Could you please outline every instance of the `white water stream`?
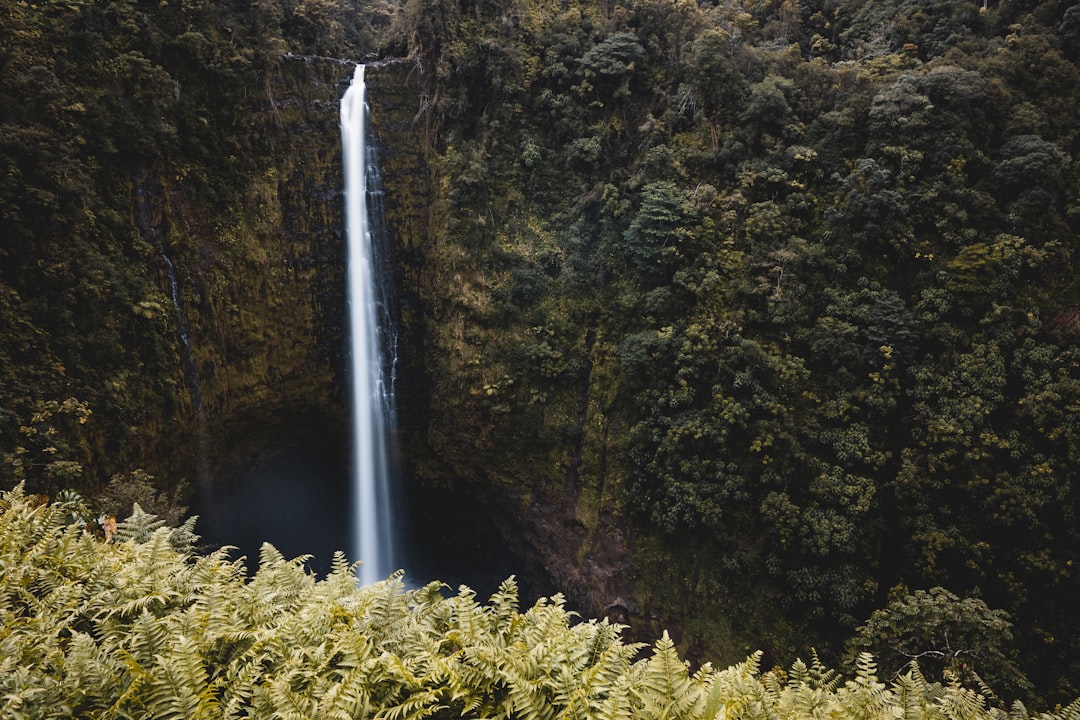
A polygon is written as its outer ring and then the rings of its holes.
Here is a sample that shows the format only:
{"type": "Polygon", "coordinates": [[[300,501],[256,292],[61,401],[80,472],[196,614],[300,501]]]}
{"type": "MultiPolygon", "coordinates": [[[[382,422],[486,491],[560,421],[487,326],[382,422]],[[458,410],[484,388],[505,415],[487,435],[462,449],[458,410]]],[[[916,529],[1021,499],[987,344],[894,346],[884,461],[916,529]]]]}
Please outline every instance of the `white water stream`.
{"type": "Polygon", "coordinates": [[[363,585],[384,579],[395,570],[388,428],[393,421],[392,384],[385,378],[380,320],[383,316],[375,259],[375,237],[368,204],[369,177],[377,177],[366,138],[367,111],[363,65],[359,65],[340,105],[345,181],[348,280],[347,284],[352,392],[353,448],[353,503],[351,560],[360,560],[359,579],[363,585]]]}

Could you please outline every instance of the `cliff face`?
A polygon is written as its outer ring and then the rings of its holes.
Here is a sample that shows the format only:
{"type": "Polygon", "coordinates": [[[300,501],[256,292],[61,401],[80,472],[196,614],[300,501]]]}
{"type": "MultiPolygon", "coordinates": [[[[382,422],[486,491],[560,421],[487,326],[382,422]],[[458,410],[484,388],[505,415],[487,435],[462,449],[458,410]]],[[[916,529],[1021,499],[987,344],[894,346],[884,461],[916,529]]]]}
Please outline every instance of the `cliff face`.
{"type": "Polygon", "coordinates": [[[341,364],[344,293],[340,150],[336,104],[349,73],[343,65],[297,61],[284,61],[265,82],[265,102],[261,113],[250,121],[263,126],[263,152],[231,157],[235,172],[243,177],[237,203],[222,214],[209,213],[190,195],[182,176],[159,178],[154,222],[142,232],[162,237],[179,282],[178,304],[186,319],[193,373],[185,381],[184,420],[191,434],[197,473],[220,478],[283,446],[323,442],[331,453],[341,441],[344,422],[341,364]]]}
{"type": "MultiPolygon", "coordinates": [[[[469,291],[466,277],[482,269],[468,265],[453,229],[455,175],[442,161],[444,144],[433,124],[429,77],[420,63],[402,61],[371,65],[366,73],[372,125],[378,140],[391,257],[384,258],[383,272],[391,274],[395,290],[399,357],[397,384],[405,502],[403,518],[410,548],[408,566],[421,580],[430,577],[476,584],[481,592],[515,572],[528,594],[569,593],[572,601],[594,615],[626,594],[613,579],[626,569],[627,556],[619,542],[607,539],[608,528],[598,533],[599,489],[583,485],[569,465],[582,460],[555,459],[554,477],[544,468],[553,461],[532,451],[515,457],[521,443],[500,444],[500,433],[521,431],[484,412],[487,396],[477,375],[488,343],[500,344],[505,341],[477,326],[462,305],[469,291]],[[603,561],[596,562],[597,546],[605,546],[603,561]]],[[[575,422],[586,424],[588,383],[574,391],[575,422]]],[[[565,452],[581,454],[580,442],[565,452]]]]}
{"type": "Polygon", "coordinates": [[[163,181],[160,222],[175,241],[167,249],[180,281],[179,305],[185,315],[190,352],[181,342],[179,364],[184,371],[189,351],[191,367],[184,383],[182,423],[191,438],[183,447],[196,486],[195,509],[201,516],[203,530],[212,541],[239,545],[251,557],[263,539],[272,539],[286,554],[316,553],[324,564],[332,551],[348,547],[348,418],[343,373],[345,312],[343,212],[338,102],[353,72],[351,63],[286,58],[269,70],[261,88],[260,112],[249,120],[262,134],[259,151],[236,155],[231,161],[242,180],[234,203],[220,216],[191,200],[182,181],[163,181]],[[310,524],[307,513],[324,519],[310,524]]]}
{"type": "Polygon", "coordinates": [[[634,605],[630,554],[605,456],[609,450],[600,379],[609,371],[612,349],[591,326],[582,328],[583,353],[578,377],[551,394],[550,402],[498,407],[498,393],[516,392],[508,387],[498,390],[499,379],[517,372],[495,356],[518,339],[486,317],[490,283],[500,259],[463,237],[461,214],[472,213],[458,198],[462,178],[447,160],[447,146],[433,115],[432,79],[418,62],[397,62],[371,66],[367,72],[373,127],[379,139],[388,228],[394,253],[384,271],[394,274],[397,298],[399,344],[398,401],[411,567],[417,574],[490,586],[515,572],[527,594],[567,593],[571,602],[589,615],[624,614],[634,605]]]}
{"type": "Polygon", "coordinates": [[[50,493],[66,485],[96,495],[116,472],[144,468],[165,487],[230,477],[282,445],[314,445],[340,460],[344,417],[340,373],[343,290],[339,146],[336,106],[352,65],[279,60],[287,46],[271,16],[248,17],[249,7],[174,5],[147,12],[132,6],[77,4],[49,13],[5,3],[4,55],[0,70],[0,157],[6,169],[1,195],[4,240],[0,278],[4,377],[0,428],[5,462],[0,477],[5,483],[25,479],[30,489],[50,493]]]}

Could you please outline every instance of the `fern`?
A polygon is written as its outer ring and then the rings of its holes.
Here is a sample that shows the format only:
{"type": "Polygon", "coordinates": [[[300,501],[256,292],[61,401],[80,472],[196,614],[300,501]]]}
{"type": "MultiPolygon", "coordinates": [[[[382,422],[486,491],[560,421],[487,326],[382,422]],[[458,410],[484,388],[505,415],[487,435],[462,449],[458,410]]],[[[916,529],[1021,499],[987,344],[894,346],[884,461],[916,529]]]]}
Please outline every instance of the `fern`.
{"type": "Polygon", "coordinates": [[[576,636],[569,645],[568,659],[557,665],[559,670],[555,698],[563,707],[560,718],[581,718],[592,717],[599,711],[604,699],[616,686],[619,678],[625,674],[630,665],[632,655],[641,645],[622,645],[618,640],[619,627],[604,621],[583,623],[572,629],[576,636]]]}
{"type": "Polygon", "coordinates": [[[937,695],[933,692],[933,688],[929,687],[919,671],[917,664],[913,662],[910,667],[909,672],[897,678],[893,684],[893,691],[900,709],[902,720],[935,720],[940,717],[939,709],[935,703],[937,695]]]}
{"type": "Polygon", "coordinates": [[[645,671],[638,691],[645,713],[662,718],[680,714],[687,704],[688,694],[691,687],[686,666],[675,651],[673,643],[666,631],[654,646],[652,657],[646,661],[645,671]]]}
{"type": "Polygon", "coordinates": [[[165,522],[153,514],[145,512],[138,503],[134,503],[131,515],[120,522],[117,528],[117,537],[121,542],[130,540],[139,543],[147,542],[154,533],[165,526],[165,522]]]}
{"type": "Polygon", "coordinates": [[[148,611],[161,615],[183,600],[185,593],[180,592],[180,586],[186,579],[190,571],[169,542],[169,528],[158,528],[144,543],[131,545],[135,540],[127,541],[129,555],[115,576],[113,598],[104,613],[128,617],[148,611]]]}
{"type": "Polygon", "coordinates": [[[845,682],[813,654],[809,664],[797,661],[787,674],[760,671],[761,653],[722,671],[705,665],[691,676],[666,633],[655,645],[649,658],[634,660],[640,646],[621,642],[619,626],[602,621],[578,621],[558,595],[520,611],[514,579],[506,580],[484,605],[468,587],[447,598],[439,582],[406,592],[400,573],[372,586],[357,587],[353,566],[340,554],[323,582],[304,569],[305,557],[287,560],[269,544],[262,548],[259,568],[251,578],[226,549],[193,557],[172,529],[135,519],[150,534],[109,544],[68,522],[65,510],[25,496],[19,488],[0,497],[0,717],[185,718],[295,718],[421,720],[425,718],[484,717],[524,720],[617,720],[675,718],[699,720],[1061,720],[1080,720],[1080,703],[1054,713],[1033,716],[1018,703],[1007,714],[995,700],[952,679],[947,685],[927,682],[916,664],[886,687],[878,678],[872,657],[859,656],[853,676],[845,682]]]}
{"type": "Polygon", "coordinates": [[[66,649],[61,676],[64,687],[64,696],[71,699],[72,714],[77,717],[103,711],[107,706],[105,699],[117,694],[121,685],[122,665],[114,655],[102,650],[91,635],[84,633],[74,633],[66,649]],[[86,690],[92,688],[92,692],[86,690]]]}
{"type": "Polygon", "coordinates": [[[317,701],[316,716],[330,720],[347,720],[362,715],[367,707],[371,704],[370,694],[375,684],[369,667],[362,665],[350,667],[339,668],[335,671],[323,672],[313,689],[317,701]]]}
{"type": "Polygon", "coordinates": [[[253,577],[242,589],[245,597],[240,604],[245,620],[255,627],[266,627],[276,624],[279,618],[295,611],[300,605],[305,594],[314,588],[314,580],[303,571],[302,564],[308,558],[300,557],[288,562],[269,542],[261,546],[259,567],[253,577]]]}
{"type": "Polygon", "coordinates": [[[475,600],[475,592],[462,585],[457,596],[451,600],[451,605],[454,610],[453,620],[458,631],[457,636],[463,639],[478,636],[487,630],[489,618],[485,612],[475,600]]]}
{"type": "Polygon", "coordinates": [[[863,652],[856,659],[856,672],[854,678],[843,685],[843,692],[838,692],[837,696],[846,717],[852,720],[890,720],[898,715],[897,708],[888,687],[879,681],[876,674],[876,665],[871,654],[863,652]]]}
{"type": "Polygon", "coordinates": [[[227,663],[215,678],[215,684],[219,689],[218,701],[222,720],[230,720],[234,718],[249,717],[248,709],[252,706],[252,700],[265,673],[266,669],[262,662],[263,656],[247,653],[227,663]]]}
{"type": "Polygon", "coordinates": [[[219,709],[215,694],[215,687],[207,682],[207,674],[197,645],[192,639],[181,637],[173,642],[167,654],[156,656],[151,679],[147,683],[143,697],[148,708],[156,718],[163,720],[183,720],[189,718],[209,718],[217,715],[219,709]]]}
{"type": "Polygon", "coordinates": [[[632,689],[634,682],[630,675],[624,675],[619,677],[612,689],[601,699],[596,717],[600,720],[629,720],[635,716],[635,704],[632,689]]]}
{"type": "Polygon", "coordinates": [[[758,677],[761,655],[759,651],[745,661],[717,673],[711,679],[710,693],[718,685],[724,702],[720,712],[720,717],[753,718],[772,718],[775,714],[775,709],[769,706],[766,690],[758,677]]]}
{"type": "Polygon", "coordinates": [[[985,719],[987,715],[984,698],[981,694],[967,688],[962,687],[955,675],[946,670],[945,678],[948,683],[937,701],[937,705],[950,720],[975,720],[976,718],[985,719]]]}
{"type": "Polygon", "coordinates": [[[841,681],[840,677],[835,670],[826,668],[817,654],[816,650],[812,650],[811,653],[812,662],[809,668],[810,676],[815,687],[820,688],[829,693],[833,693],[839,685],[841,681]]]}
{"type": "Polygon", "coordinates": [[[518,586],[512,575],[501,583],[498,590],[489,598],[489,604],[491,608],[491,618],[496,632],[504,642],[512,636],[519,616],[519,607],[518,586]]]}
{"type": "Polygon", "coordinates": [[[551,683],[549,679],[542,676],[535,665],[536,659],[519,655],[501,670],[506,680],[510,701],[510,706],[514,712],[514,716],[527,720],[550,720],[554,717],[555,707],[552,701],[551,683]]]}
{"type": "Polygon", "coordinates": [[[375,717],[379,720],[419,720],[439,713],[450,707],[442,702],[443,691],[439,689],[429,688],[409,694],[404,700],[384,707],[375,717]]]}
{"type": "Polygon", "coordinates": [[[188,554],[194,551],[197,544],[201,538],[194,530],[198,516],[191,516],[180,525],[170,530],[169,537],[169,542],[177,552],[184,554],[188,554]]]}
{"type": "Polygon", "coordinates": [[[125,647],[137,661],[144,665],[153,663],[156,658],[169,650],[174,638],[168,621],[155,616],[148,611],[144,611],[135,621],[126,635],[125,647]]]}
{"type": "Polygon", "coordinates": [[[1063,708],[1056,714],[1044,714],[1039,716],[1040,720],[1080,720],[1080,698],[1072,702],[1063,708]]]}

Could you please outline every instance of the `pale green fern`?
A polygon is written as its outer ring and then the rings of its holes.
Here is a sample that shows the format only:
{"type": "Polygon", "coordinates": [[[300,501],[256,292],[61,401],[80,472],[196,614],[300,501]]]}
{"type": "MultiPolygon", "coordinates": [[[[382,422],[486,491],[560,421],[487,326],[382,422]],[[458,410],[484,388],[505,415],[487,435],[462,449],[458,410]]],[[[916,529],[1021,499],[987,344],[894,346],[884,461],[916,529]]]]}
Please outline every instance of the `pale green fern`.
{"type": "Polygon", "coordinates": [[[641,660],[639,646],[621,642],[621,626],[577,618],[558,595],[520,611],[516,584],[511,577],[483,604],[468,587],[449,595],[439,582],[407,591],[400,573],[371,586],[357,586],[355,567],[339,554],[323,581],[305,569],[306,558],[287,559],[269,544],[261,549],[258,569],[251,577],[226,548],[202,556],[191,553],[194,524],[186,524],[179,533],[137,509],[122,525],[121,542],[107,543],[71,521],[66,505],[44,505],[18,488],[0,496],[0,718],[174,719],[397,720],[496,718],[515,720],[1080,720],[1080,703],[1051,714],[1032,715],[1019,703],[1007,711],[984,690],[927,681],[915,664],[888,685],[879,679],[871,656],[859,656],[853,677],[844,681],[812,655],[809,664],[797,660],[787,673],[760,670],[761,653],[720,671],[707,664],[691,674],[666,633],[641,660]]]}

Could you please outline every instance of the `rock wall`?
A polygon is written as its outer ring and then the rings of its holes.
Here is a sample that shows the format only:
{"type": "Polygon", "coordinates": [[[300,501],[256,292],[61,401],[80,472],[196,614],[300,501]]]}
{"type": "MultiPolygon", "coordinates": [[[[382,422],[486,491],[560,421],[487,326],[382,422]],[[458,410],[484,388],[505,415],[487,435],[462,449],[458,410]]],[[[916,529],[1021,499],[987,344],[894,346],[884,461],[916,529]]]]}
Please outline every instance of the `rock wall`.
{"type": "Polygon", "coordinates": [[[633,608],[632,561],[604,455],[609,451],[602,395],[612,351],[592,327],[586,331],[586,356],[576,380],[562,388],[539,417],[533,410],[510,414],[492,413],[483,379],[496,369],[483,367],[489,348],[514,342],[513,333],[487,325],[472,312],[478,289],[492,284],[483,276],[498,259],[484,249],[471,248],[460,230],[460,208],[454,204],[459,178],[446,158],[447,140],[432,122],[429,80],[420,64],[401,62],[372,66],[367,75],[373,125],[380,141],[380,156],[394,258],[401,344],[398,391],[406,502],[405,522],[411,543],[410,566],[419,575],[470,584],[481,593],[492,590],[509,574],[516,574],[526,597],[563,592],[583,613],[627,619],[633,608]],[[552,440],[553,428],[565,429],[563,440],[552,440]]]}
{"type": "Polygon", "coordinates": [[[161,179],[154,222],[179,279],[179,302],[187,321],[195,377],[186,381],[184,413],[190,440],[184,449],[192,457],[187,466],[202,481],[226,479],[254,461],[291,444],[324,443],[329,453],[340,443],[344,414],[341,367],[344,292],[340,154],[336,106],[346,68],[332,63],[285,61],[265,80],[263,114],[251,121],[261,125],[260,146],[235,158],[235,171],[246,176],[239,203],[222,215],[212,215],[194,199],[182,175],[161,179]]]}

